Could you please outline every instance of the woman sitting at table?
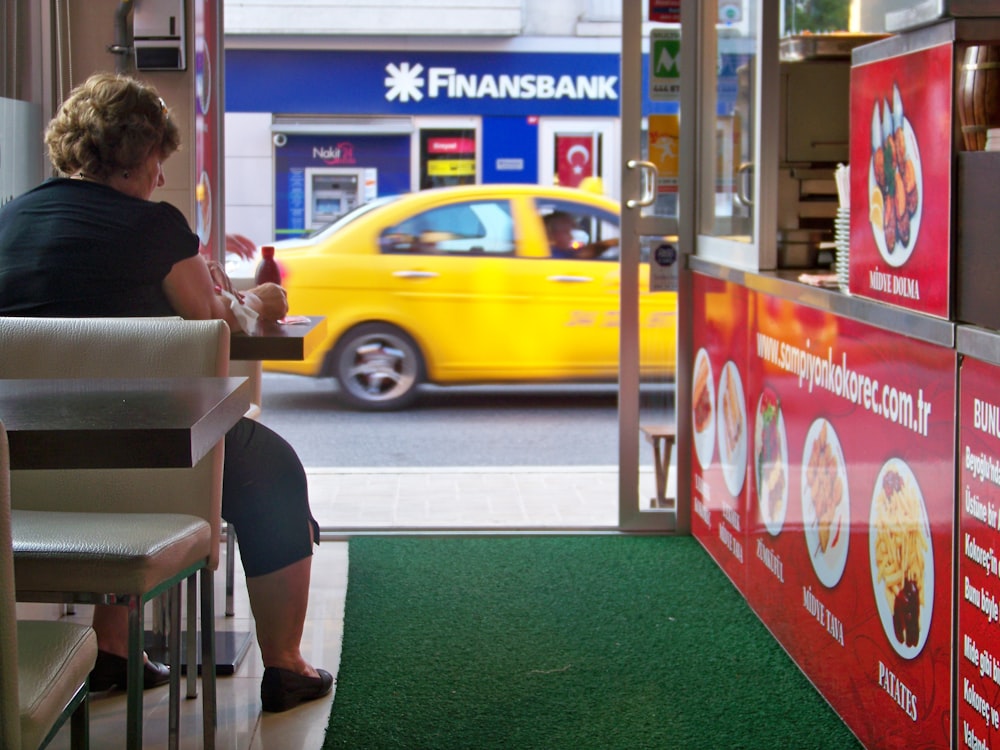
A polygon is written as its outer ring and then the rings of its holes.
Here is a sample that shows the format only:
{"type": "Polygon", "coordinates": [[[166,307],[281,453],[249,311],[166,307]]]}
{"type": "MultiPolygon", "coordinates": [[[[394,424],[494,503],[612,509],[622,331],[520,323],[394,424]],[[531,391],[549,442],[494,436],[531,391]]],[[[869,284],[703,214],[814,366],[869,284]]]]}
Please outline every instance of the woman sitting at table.
{"type": "MultiPolygon", "coordinates": [[[[69,317],[114,317],[179,315],[188,319],[225,319],[234,330],[240,328],[230,304],[239,304],[220,295],[228,280],[218,264],[208,263],[199,253],[200,241],[175,206],[150,200],[154,189],[165,184],[161,163],[179,147],[179,132],[157,90],[139,81],[114,74],[96,74],[72,91],[49,125],[45,137],[52,164],[67,177],[51,179],[9,202],[0,212],[0,314],[10,316],[69,317]]],[[[264,667],[261,696],[264,711],[281,711],[329,693],[333,676],[308,664],[299,651],[308,601],[313,543],[318,543],[319,530],[309,508],[305,470],[291,446],[274,432],[253,420],[243,419],[226,435],[222,514],[237,533],[264,667]]],[[[97,606],[93,617],[100,650],[91,681],[92,691],[126,686],[127,613],[124,607],[97,606]]],[[[243,301],[265,319],[277,320],[288,312],[284,289],[271,283],[250,289],[243,301]]],[[[169,667],[147,660],[143,676],[146,688],[169,680],[169,667]]]]}

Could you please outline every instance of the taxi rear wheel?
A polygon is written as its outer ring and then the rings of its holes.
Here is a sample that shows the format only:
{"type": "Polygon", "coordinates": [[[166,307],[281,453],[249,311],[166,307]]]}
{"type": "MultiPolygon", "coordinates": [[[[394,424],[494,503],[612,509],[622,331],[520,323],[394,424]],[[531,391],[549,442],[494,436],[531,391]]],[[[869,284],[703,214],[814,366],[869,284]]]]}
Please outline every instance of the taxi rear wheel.
{"type": "Polygon", "coordinates": [[[387,411],[406,407],[416,398],[418,386],[423,379],[423,362],[417,345],[406,333],[391,325],[379,323],[367,323],[350,330],[339,341],[334,351],[333,362],[334,375],[338,382],[342,399],[351,407],[371,411],[387,411]]]}

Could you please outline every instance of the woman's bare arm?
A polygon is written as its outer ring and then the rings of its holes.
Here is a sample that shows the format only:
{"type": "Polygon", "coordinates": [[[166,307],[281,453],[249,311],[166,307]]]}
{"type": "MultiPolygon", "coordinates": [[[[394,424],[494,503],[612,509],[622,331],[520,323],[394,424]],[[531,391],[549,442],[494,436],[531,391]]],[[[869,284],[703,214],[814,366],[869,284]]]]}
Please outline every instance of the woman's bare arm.
{"type": "MultiPolygon", "coordinates": [[[[208,263],[199,255],[181,261],[175,264],[163,282],[164,290],[170,304],[179,315],[187,319],[224,319],[233,331],[242,329],[231,308],[229,300],[217,293],[217,287],[226,288],[230,286],[222,268],[215,264],[215,275],[222,275],[218,280],[214,279],[208,263]]],[[[284,290],[279,286],[272,284],[265,284],[250,290],[242,299],[264,319],[277,320],[287,314],[287,301],[284,290]]]]}

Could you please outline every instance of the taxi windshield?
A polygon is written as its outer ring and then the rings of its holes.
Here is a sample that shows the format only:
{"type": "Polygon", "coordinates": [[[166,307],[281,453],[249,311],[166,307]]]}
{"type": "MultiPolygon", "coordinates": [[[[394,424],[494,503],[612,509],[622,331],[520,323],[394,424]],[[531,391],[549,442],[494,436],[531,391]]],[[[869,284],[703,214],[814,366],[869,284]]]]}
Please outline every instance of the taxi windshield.
{"type": "Polygon", "coordinates": [[[322,241],[327,237],[333,234],[345,226],[363,216],[370,211],[399,199],[402,195],[390,195],[376,198],[352,209],[332,222],[315,230],[300,240],[308,245],[322,241]]]}

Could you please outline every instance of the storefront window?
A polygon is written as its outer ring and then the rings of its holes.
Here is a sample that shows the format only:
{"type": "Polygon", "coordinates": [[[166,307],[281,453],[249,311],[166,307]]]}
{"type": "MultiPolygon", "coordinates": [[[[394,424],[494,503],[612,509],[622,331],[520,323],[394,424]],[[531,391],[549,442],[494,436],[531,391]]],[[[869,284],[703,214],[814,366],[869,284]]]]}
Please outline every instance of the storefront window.
{"type": "Polygon", "coordinates": [[[476,132],[470,129],[422,129],[420,133],[420,189],[438,187],[472,184],[476,183],[476,132]]]}
{"type": "Polygon", "coordinates": [[[714,207],[714,220],[711,224],[711,234],[747,242],[753,242],[753,231],[756,85],[755,80],[756,52],[757,2],[744,3],[742,14],[727,25],[717,28],[717,58],[715,92],[716,114],[714,148],[707,152],[712,154],[712,170],[715,175],[714,200],[704,205],[714,207]]]}
{"type": "Polygon", "coordinates": [[[783,0],[783,14],[782,35],[791,35],[803,33],[818,33],[849,30],[851,0],[783,0]]]}

